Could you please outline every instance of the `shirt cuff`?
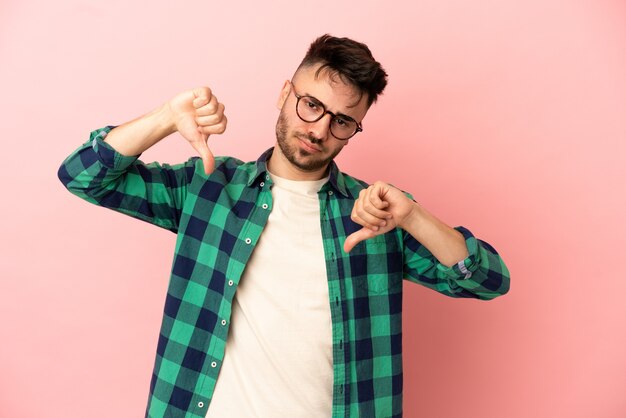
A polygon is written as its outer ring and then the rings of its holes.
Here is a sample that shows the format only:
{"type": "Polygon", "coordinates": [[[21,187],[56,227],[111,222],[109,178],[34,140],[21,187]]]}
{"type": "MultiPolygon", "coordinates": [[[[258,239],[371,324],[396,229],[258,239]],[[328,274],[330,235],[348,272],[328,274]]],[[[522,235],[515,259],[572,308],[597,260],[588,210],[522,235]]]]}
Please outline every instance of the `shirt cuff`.
{"type": "Polygon", "coordinates": [[[438,264],[437,267],[445,277],[456,280],[465,280],[470,279],[480,264],[477,240],[471,232],[463,227],[459,226],[454,228],[464,236],[469,256],[450,267],[446,266],[442,264],[438,264]]]}
{"type": "Polygon", "coordinates": [[[139,155],[135,156],[126,156],[121,154],[112,147],[111,145],[104,141],[109,132],[117,126],[108,126],[92,131],[90,135],[90,141],[93,149],[101,163],[107,168],[117,170],[125,170],[139,158],[139,155]]]}

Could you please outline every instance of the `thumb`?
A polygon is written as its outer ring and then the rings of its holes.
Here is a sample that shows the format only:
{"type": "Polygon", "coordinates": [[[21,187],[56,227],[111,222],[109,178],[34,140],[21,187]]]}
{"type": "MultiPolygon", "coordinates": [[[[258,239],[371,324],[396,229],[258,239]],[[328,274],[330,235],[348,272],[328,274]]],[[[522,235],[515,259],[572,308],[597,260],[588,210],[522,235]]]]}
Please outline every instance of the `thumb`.
{"type": "Polygon", "coordinates": [[[367,228],[361,228],[361,229],[349,235],[346,239],[344,246],[344,252],[348,253],[360,242],[371,238],[377,235],[377,232],[367,228]]]}
{"type": "Polygon", "coordinates": [[[201,139],[196,141],[191,142],[192,147],[196,150],[202,159],[205,171],[207,175],[211,173],[214,169],[215,165],[215,160],[214,156],[210,150],[207,143],[208,135],[204,134],[200,134],[201,139]]]}

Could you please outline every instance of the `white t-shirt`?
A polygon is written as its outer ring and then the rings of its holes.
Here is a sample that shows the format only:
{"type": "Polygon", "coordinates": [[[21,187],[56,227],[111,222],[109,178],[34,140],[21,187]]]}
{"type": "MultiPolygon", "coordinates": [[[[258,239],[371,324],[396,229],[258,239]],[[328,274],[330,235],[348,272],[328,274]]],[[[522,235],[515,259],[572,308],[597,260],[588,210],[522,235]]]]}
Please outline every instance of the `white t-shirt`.
{"type": "Polygon", "coordinates": [[[230,328],[223,362],[207,414],[208,418],[253,417],[330,417],[332,413],[332,387],[333,383],[331,318],[326,270],[321,231],[319,202],[317,193],[327,179],[316,181],[291,181],[270,174],[274,183],[272,190],[273,206],[268,222],[253,253],[234,297],[230,328]]]}

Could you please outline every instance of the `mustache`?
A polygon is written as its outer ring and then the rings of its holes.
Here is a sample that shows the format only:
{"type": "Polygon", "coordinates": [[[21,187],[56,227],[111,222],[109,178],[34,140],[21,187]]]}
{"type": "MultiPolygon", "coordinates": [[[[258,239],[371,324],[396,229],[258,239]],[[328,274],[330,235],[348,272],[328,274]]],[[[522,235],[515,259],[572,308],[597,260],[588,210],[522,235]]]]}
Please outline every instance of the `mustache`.
{"type": "Polygon", "coordinates": [[[306,139],[310,141],[311,143],[316,145],[321,144],[322,140],[320,138],[316,138],[316,137],[309,133],[310,134],[297,134],[296,136],[302,139],[306,139]]]}

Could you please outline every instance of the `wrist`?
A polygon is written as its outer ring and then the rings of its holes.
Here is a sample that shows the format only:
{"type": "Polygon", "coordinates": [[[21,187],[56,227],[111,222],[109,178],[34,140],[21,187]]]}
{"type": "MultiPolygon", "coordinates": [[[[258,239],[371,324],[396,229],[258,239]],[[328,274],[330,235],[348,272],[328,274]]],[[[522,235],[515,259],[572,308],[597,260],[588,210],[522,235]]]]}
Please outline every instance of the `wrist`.
{"type": "Polygon", "coordinates": [[[419,223],[423,218],[424,209],[416,202],[410,199],[410,209],[406,216],[402,220],[398,225],[401,228],[405,230],[418,228],[419,223]]]}
{"type": "Polygon", "coordinates": [[[159,108],[156,112],[157,119],[159,123],[163,130],[166,134],[165,136],[175,133],[178,130],[176,124],[175,114],[172,109],[170,102],[168,101],[159,108]]]}

